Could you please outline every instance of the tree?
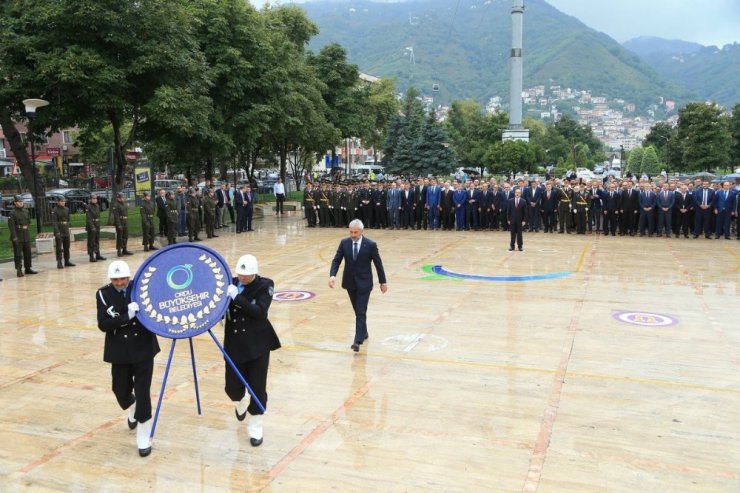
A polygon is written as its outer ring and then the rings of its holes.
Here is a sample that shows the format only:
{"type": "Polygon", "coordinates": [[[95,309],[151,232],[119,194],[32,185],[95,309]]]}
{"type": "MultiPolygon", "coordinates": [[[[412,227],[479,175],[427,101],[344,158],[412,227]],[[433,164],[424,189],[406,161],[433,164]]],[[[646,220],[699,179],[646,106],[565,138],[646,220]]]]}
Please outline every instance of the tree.
{"type": "Polygon", "coordinates": [[[657,153],[653,146],[648,146],[643,148],[640,172],[646,174],[651,177],[657,176],[661,170],[659,161],[657,153]]]}
{"type": "MultiPolygon", "coordinates": [[[[376,151],[381,149],[387,133],[391,121],[394,115],[398,114],[398,103],[395,96],[395,80],[383,78],[377,83],[370,83],[368,99],[368,111],[370,115],[371,125],[369,133],[365,136],[365,144],[376,151]]],[[[377,160],[377,151],[374,156],[377,160]]]]}
{"type": "Polygon", "coordinates": [[[535,163],[535,155],[534,146],[527,142],[515,140],[508,140],[510,141],[497,142],[490,148],[486,155],[486,161],[487,167],[492,174],[508,174],[511,172],[515,173],[530,169],[535,163]]]}
{"type": "Polygon", "coordinates": [[[416,167],[416,158],[413,153],[414,143],[420,138],[425,120],[424,109],[416,89],[412,88],[407,91],[401,113],[392,119],[384,146],[385,162],[385,167],[388,172],[396,174],[404,174],[411,177],[416,167]]]}
{"type": "Polygon", "coordinates": [[[631,150],[627,159],[627,170],[631,171],[634,175],[639,176],[642,172],[643,174],[642,165],[644,150],[642,147],[636,147],[631,150]]]}
{"type": "Polygon", "coordinates": [[[723,110],[718,105],[711,103],[689,103],[679,111],[677,136],[681,151],[681,170],[703,170],[708,171],[727,166],[730,160],[730,153],[731,139],[727,120],[721,117],[723,110]]]}
{"type": "Polygon", "coordinates": [[[730,159],[733,166],[740,166],[740,102],[733,107],[733,109],[729,124],[729,130],[732,140],[730,155],[730,159]]]}
{"type": "Polygon", "coordinates": [[[418,176],[451,174],[454,169],[456,161],[453,151],[448,147],[450,146],[449,137],[444,126],[437,121],[436,113],[433,110],[427,118],[420,137],[414,144],[413,149],[417,166],[414,174],[418,176]]]}
{"type": "Polygon", "coordinates": [[[663,163],[670,164],[669,156],[671,155],[670,147],[674,136],[677,135],[677,130],[671,124],[663,122],[659,122],[651,127],[650,131],[643,142],[643,147],[651,146],[655,147],[659,160],[663,163]]]}

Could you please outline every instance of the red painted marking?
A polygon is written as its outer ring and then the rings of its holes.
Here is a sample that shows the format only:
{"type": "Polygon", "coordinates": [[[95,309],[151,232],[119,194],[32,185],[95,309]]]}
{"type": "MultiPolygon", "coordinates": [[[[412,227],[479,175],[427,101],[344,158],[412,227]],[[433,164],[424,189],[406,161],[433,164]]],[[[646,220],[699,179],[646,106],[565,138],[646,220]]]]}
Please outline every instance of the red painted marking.
{"type": "MultiPolygon", "coordinates": [[[[559,406],[563,385],[567,371],[581,314],[585,300],[585,295],[576,300],[567,333],[567,337],[562,349],[560,362],[554,375],[551,389],[538,435],[530,461],[529,468],[522,492],[533,493],[537,491],[548,449],[551,441],[553,428],[559,406]]],[[[584,284],[588,283],[594,263],[595,250],[592,246],[587,272],[586,270],[584,284]]]]}

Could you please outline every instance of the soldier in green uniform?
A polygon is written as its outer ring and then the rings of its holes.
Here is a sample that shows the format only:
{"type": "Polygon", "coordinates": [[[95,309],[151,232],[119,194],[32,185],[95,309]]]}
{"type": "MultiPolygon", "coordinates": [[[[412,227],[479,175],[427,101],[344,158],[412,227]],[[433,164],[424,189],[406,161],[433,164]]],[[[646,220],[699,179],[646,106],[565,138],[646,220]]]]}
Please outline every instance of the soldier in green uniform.
{"type": "Polygon", "coordinates": [[[198,235],[200,228],[200,212],[201,204],[195,189],[190,189],[190,194],[187,200],[188,220],[188,233],[189,241],[201,241],[198,235]]]}
{"type": "Polygon", "coordinates": [[[151,197],[149,191],[144,191],[142,195],[142,202],[140,207],[140,211],[142,226],[142,230],[144,251],[157,250],[159,249],[153,245],[155,236],[154,229],[155,204],[151,201],[151,197]]]}
{"type": "Polygon", "coordinates": [[[203,200],[203,207],[205,227],[207,238],[219,237],[214,233],[217,207],[217,201],[215,197],[213,189],[209,189],[206,194],[203,200]]]}
{"type": "Polygon", "coordinates": [[[116,242],[117,256],[121,257],[125,255],[133,255],[133,253],[127,250],[128,228],[127,205],[126,205],[123,193],[119,192],[116,197],[116,200],[110,210],[116,230],[116,242]]]}
{"type": "Polygon", "coordinates": [[[571,226],[571,217],[570,219],[573,196],[573,192],[569,185],[564,185],[560,192],[560,198],[558,208],[558,221],[560,225],[559,234],[567,233],[570,234],[571,226]]]}
{"type": "Polygon", "coordinates": [[[91,262],[95,262],[98,260],[106,260],[106,258],[101,256],[99,247],[100,229],[100,211],[98,203],[98,198],[96,195],[92,195],[88,204],[86,212],[86,224],[85,228],[87,233],[87,251],[91,262]]]}
{"type": "Polygon", "coordinates": [[[585,234],[586,231],[588,206],[588,198],[585,191],[581,190],[579,186],[575,186],[572,198],[572,207],[577,234],[585,234]]]}
{"type": "Polygon", "coordinates": [[[168,241],[168,246],[176,243],[177,228],[179,211],[178,210],[177,202],[175,198],[174,192],[170,191],[166,193],[166,207],[167,227],[166,229],[168,241]]]}
{"type": "Polygon", "coordinates": [[[314,194],[313,187],[311,182],[307,182],[304,191],[303,204],[304,212],[308,227],[316,227],[316,203],[314,198],[314,194]]]}
{"type": "Polygon", "coordinates": [[[70,260],[70,223],[69,225],[70,215],[69,210],[65,205],[66,201],[64,196],[59,196],[57,200],[57,206],[51,212],[51,217],[54,231],[55,243],[55,249],[58,269],[76,266],[70,260]],[[63,257],[64,263],[61,262],[63,257]]]}
{"type": "Polygon", "coordinates": [[[25,269],[25,274],[38,274],[32,268],[31,250],[29,229],[30,221],[30,214],[28,210],[24,208],[24,202],[20,195],[14,196],[14,209],[10,212],[8,224],[14,252],[14,258],[17,275],[17,277],[23,277],[24,273],[23,266],[25,269]]]}

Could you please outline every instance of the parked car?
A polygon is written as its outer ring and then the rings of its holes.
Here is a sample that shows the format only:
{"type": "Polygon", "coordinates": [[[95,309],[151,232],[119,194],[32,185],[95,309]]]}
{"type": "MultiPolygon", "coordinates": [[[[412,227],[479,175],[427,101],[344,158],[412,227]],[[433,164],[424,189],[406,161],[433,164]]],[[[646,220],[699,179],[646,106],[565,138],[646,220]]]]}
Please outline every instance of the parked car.
{"type": "MultiPolygon", "coordinates": [[[[50,197],[49,204],[51,205],[55,202],[59,196],[64,196],[66,201],[66,205],[70,210],[70,212],[85,212],[90,198],[92,194],[86,190],[70,188],[71,189],[57,189],[49,190],[46,195],[48,199],[50,197]]],[[[110,205],[109,201],[106,197],[98,196],[98,202],[101,211],[107,210],[110,205]]]]}
{"type": "Polygon", "coordinates": [[[158,194],[159,190],[162,189],[169,191],[174,190],[183,183],[181,180],[169,179],[162,180],[154,180],[154,193],[158,194]]]}

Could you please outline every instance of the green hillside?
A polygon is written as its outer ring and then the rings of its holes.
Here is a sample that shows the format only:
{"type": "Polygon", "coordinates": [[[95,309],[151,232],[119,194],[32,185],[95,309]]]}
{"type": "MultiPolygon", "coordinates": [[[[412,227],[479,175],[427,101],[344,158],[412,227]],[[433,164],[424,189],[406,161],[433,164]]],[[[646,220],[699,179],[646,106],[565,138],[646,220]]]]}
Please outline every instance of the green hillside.
{"type": "Polygon", "coordinates": [[[736,43],[731,45],[726,45],[721,49],[713,46],[703,47],[697,51],[678,55],[661,52],[656,52],[643,55],[643,60],[656,70],[662,76],[686,87],[693,99],[715,101],[728,108],[740,102],[740,85],[737,80],[740,72],[740,44],[736,43]]]}
{"type": "MultiPolygon", "coordinates": [[[[337,3],[315,2],[302,5],[322,30],[310,45],[315,50],[328,43],[337,42],[348,48],[350,61],[357,64],[361,71],[377,76],[396,77],[401,90],[414,85],[425,95],[432,95],[432,84],[439,83],[440,91],[434,95],[437,103],[448,103],[454,99],[475,99],[484,103],[491,97],[498,96],[508,102],[509,54],[511,46],[511,2],[507,0],[459,0],[429,0],[389,4],[358,1],[337,3]]],[[[524,47],[525,87],[543,84],[593,90],[594,95],[625,98],[644,108],[660,96],[680,101],[685,95],[681,89],[666,82],[638,57],[607,36],[589,28],[576,19],[560,12],[542,0],[527,0],[524,21],[524,47]]]]}

